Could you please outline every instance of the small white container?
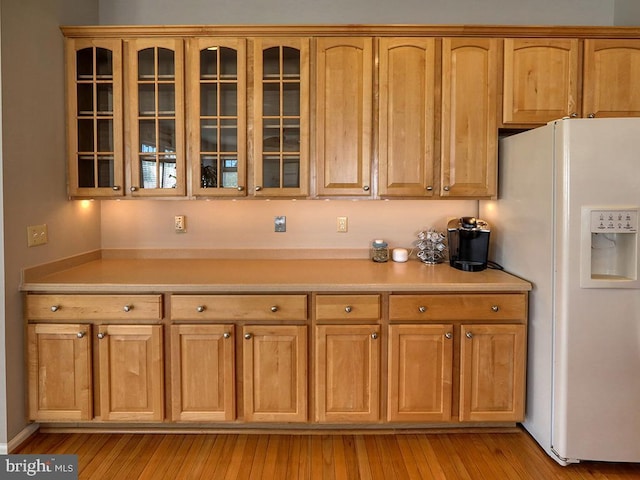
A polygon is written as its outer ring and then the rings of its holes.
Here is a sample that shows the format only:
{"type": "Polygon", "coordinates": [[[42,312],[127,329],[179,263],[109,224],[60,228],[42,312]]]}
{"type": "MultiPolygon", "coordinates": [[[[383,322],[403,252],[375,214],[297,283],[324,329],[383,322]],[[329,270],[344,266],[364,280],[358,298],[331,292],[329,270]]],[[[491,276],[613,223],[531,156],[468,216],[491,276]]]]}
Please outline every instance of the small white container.
{"type": "Polygon", "coordinates": [[[407,249],[401,248],[395,248],[392,252],[392,258],[394,262],[400,262],[398,263],[406,262],[408,259],[409,253],[407,249]]]}

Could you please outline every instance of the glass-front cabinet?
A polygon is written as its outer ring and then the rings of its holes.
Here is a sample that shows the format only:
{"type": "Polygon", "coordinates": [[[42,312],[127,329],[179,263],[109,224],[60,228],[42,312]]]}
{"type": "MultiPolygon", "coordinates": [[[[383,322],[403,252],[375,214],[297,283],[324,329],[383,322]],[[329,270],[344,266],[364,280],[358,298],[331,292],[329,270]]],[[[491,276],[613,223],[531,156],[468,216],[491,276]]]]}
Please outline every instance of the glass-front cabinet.
{"type": "Polygon", "coordinates": [[[186,192],[184,143],[184,70],[183,45],[181,39],[136,39],[130,41],[128,45],[129,72],[128,79],[131,173],[130,188],[132,196],[184,196],[186,192]]]}
{"type": "Polygon", "coordinates": [[[209,37],[191,39],[188,45],[187,64],[189,87],[188,103],[190,107],[188,123],[189,153],[192,176],[192,193],[197,196],[226,196],[234,197],[246,195],[246,40],[242,39],[209,37]]]}
{"type": "Polygon", "coordinates": [[[256,196],[304,196],[308,194],[309,175],[308,140],[309,134],[309,38],[288,38],[286,39],[255,39],[254,44],[254,149],[253,153],[254,173],[254,187],[256,196]]]}
{"type": "Polygon", "coordinates": [[[118,39],[68,39],[66,46],[68,138],[68,187],[70,197],[116,197],[124,195],[123,156],[123,133],[122,122],[123,118],[122,53],[122,42],[118,39]]]}

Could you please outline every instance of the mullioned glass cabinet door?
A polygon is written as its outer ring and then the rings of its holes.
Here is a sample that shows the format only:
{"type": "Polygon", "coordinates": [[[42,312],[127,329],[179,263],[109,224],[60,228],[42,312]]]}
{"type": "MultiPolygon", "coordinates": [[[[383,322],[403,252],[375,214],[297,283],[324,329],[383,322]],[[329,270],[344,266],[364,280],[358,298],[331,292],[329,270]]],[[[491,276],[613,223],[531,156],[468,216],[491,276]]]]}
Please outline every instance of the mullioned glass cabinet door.
{"type": "Polygon", "coordinates": [[[68,188],[70,197],[118,197],[124,195],[123,154],[122,43],[117,39],[67,39],[65,45],[67,77],[68,188]]]}
{"type": "Polygon", "coordinates": [[[214,38],[192,38],[188,44],[187,65],[189,86],[188,91],[189,116],[187,129],[189,141],[189,155],[192,177],[192,193],[197,196],[237,197],[246,195],[246,43],[245,39],[214,38]]]}
{"type": "Polygon", "coordinates": [[[130,68],[128,79],[131,170],[130,190],[132,196],[186,196],[184,140],[184,60],[182,39],[136,39],[128,42],[128,57],[130,68]]]}
{"type": "Polygon", "coordinates": [[[308,196],[308,179],[309,95],[309,38],[298,39],[255,39],[254,46],[254,149],[253,155],[254,171],[254,187],[256,196],[308,196]]]}

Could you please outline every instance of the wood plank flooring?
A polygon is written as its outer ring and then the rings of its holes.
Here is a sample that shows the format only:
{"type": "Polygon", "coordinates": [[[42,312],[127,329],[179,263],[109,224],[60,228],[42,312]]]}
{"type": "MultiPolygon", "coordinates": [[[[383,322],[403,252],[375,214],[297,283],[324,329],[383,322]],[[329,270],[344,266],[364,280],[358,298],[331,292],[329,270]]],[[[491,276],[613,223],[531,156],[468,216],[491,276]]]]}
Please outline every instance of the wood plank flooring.
{"type": "Polygon", "coordinates": [[[137,480],[258,479],[278,480],[303,479],[390,479],[511,480],[623,480],[640,479],[640,463],[624,464],[589,462],[562,467],[548,457],[524,430],[517,429],[506,433],[447,433],[362,435],[337,434],[333,435],[245,434],[161,434],[37,433],[13,453],[78,454],[79,479],[137,480]]]}

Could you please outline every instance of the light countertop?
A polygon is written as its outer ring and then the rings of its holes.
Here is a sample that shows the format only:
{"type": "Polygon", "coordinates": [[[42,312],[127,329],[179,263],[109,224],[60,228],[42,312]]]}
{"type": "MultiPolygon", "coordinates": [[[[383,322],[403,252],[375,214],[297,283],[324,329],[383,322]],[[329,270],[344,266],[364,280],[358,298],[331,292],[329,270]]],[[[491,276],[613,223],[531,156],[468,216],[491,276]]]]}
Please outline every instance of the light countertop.
{"type": "Polygon", "coordinates": [[[132,259],[97,258],[58,269],[40,270],[25,276],[21,290],[31,292],[134,292],[138,293],[157,292],[307,292],[311,291],[334,292],[344,291],[383,292],[391,291],[418,292],[519,292],[531,290],[531,283],[499,270],[489,269],[479,272],[465,272],[452,268],[447,264],[427,265],[413,259],[405,263],[375,263],[367,259],[193,259],[144,258],[132,259]]]}

